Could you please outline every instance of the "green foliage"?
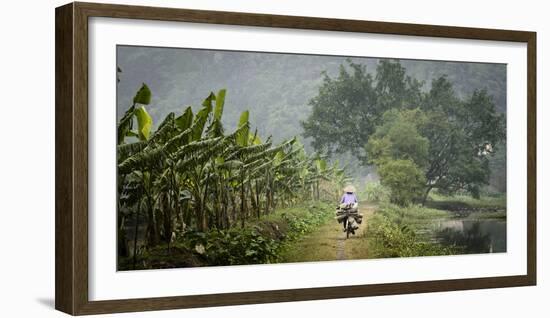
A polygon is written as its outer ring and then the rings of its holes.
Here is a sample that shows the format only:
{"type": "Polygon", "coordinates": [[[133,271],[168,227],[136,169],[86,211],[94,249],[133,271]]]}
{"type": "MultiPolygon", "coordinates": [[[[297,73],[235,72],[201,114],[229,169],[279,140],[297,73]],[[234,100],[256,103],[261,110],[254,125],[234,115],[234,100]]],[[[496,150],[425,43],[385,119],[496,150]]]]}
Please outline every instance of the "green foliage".
{"type": "MultiPolygon", "coordinates": [[[[282,250],[286,248],[288,244],[311,232],[332,217],[333,211],[327,203],[315,203],[301,204],[295,207],[279,211],[275,214],[247,223],[244,228],[234,227],[227,229],[214,229],[204,232],[193,230],[187,231],[174,242],[173,247],[177,250],[187,251],[184,257],[188,259],[198,259],[200,263],[194,266],[206,265],[211,266],[256,264],[274,263],[278,261],[282,250]]],[[[146,253],[139,258],[149,264],[157,264],[159,257],[158,253],[146,253]]],[[[175,262],[167,257],[162,259],[166,262],[175,262]]]]}
{"type": "Polygon", "coordinates": [[[333,79],[326,74],[317,96],[310,100],[312,112],[308,119],[302,123],[304,130],[304,136],[313,138],[312,145],[316,150],[331,153],[335,152],[350,151],[360,159],[364,159],[364,154],[360,149],[368,140],[369,136],[373,134],[384,112],[391,108],[414,106],[420,95],[420,86],[419,82],[405,75],[405,70],[397,61],[382,60],[377,66],[375,78],[369,73],[364,65],[354,63],[348,60],[347,68],[342,65],[337,78],[333,79]]]}
{"type": "Polygon", "coordinates": [[[381,184],[389,188],[390,190],[390,201],[403,206],[411,203],[413,199],[421,195],[426,181],[422,172],[410,159],[402,160],[401,159],[395,160],[390,159],[379,166],[378,172],[381,178],[381,184]]]}
{"type": "Polygon", "coordinates": [[[425,116],[418,109],[408,110],[399,110],[393,109],[384,113],[381,125],[377,127],[376,131],[369,140],[366,146],[369,162],[376,165],[381,179],[381,184],[387,187],[390,191],[390,201],[402,205],[410,204],[416,197],[421,195],[426,181],[422,170],[427,164],[429,141],[419,133],[418,126],[422,126],[426,120],[425,116]]]}
{"type": "Polygon", "coordinates": [[[375,86],[378,107],[381,112],[393,108],[408,108],[415,107],[421,100],[421,88],[423,83],[412,77],[407,75],[406,68],[402,66],[398,60],[383,59],[379,61],[376,69],[375,86]]]}
{"type": "Polygon", "coordinates": [[[149,135],[151,130],[152,124],[152,120],[151,116],[147,113],[146,109],[142,106],[135,110],[135,114],[138,124],[138,131],[139,139],[141,140],[145,140],[149,139],[149,135]]]}
{"type": "Polygon", "coordinates": [[[376,215],[369,220],[366,236],[371,238],[372,243],[370,247],[372,251],[372,257],[377,258],[400,257],[430,256],[441,255],[451,255],[456,253],[456,250],[433,243],[421,241],[412,229],[406,225],[400,225],[392,221],[385,216],[381,215],[376,215]]]}
{"type": "Polygon", "coordinates": [[[255,264],[270,263],[276,260],[277,254],[278,242],[271,238],[263,236],[255,230],[250,228],[232,228],[225,230],[215,229],[205,233],[201,232],[187,232],[183,238],[189,245],[191,249],[198,250],[197,246],[203,246],[204,250],[203,254],[208,265],[234,265],[255,264]]]}
{"type": "Polygon", "coordinates": [[[485,194],[480,199],[473,198],[465,193],[452,196],[453,197],[446,196],[442,193],[438,191],[435,191],[430,194],[430,198],[434,204],[445,203],[455,205],[462,206],[468,209],[491,208],[505,209],[507,205],[507,201],[506,194],[490,195],[485,194]]]}
{"type": "Polygon", "coordinates": [[[212,110],[212,106],[211,101],[213,94],[211,94],[203,103],[203,107],[196,114],[191,127],[192,131],[192,140],[197,141],[201,139],[206,124],[211,114],[212,110]]]}
{"type": "Polygon", "coordinates": [[[426,119],[422,112],[417,109],[411,110],[402,110],[392,109],[384,113],[380,124],[376,129],[375,133],[370,137],[366,147],[370,164],[383,165],[387,160],[406,159],[410,160],[420,167],[424,167],[427,162],[429,142],[427,138],[421,136],[418,130],[418,126],[422,126],[425,123],[426,119]]]}
{"type": "MultiPolygon", "coordinates": [[[[312,113],[303,124],[304,136],[313,138],[312,145],[316,150],[330,154],[336,151],[350,151],[366,164],[374,164],[389,176],[389,169],[382,166],[396,160],[410,160],[409,167],[405,167],[403,162],[398,166],[403,171],[409,171],[415,174],[405,178],[419,180],[416,175],[419,169],[424,175],[424,200],[431,189],[436,188],[449,194],[464,190],[476,197],[480,196],[482,186],[488,184],[491,173],[489,163],[491,157],[505,138],[505,128],[504,115],[498,113],[493,98],[485,89],[475,90],[465,99],[458,98],[451,82],[443,75],[433,79],[429,90],[422,89],[423,83],[409,76],[399,61],[379,60],[375,77],[368,73],[365,66],[348,62],[348,68],[342,66],[336,78],[325,77],[317,96],[311,99],[312,113]]],[[[393,193],[401,192],[404,181],[399,182],[394,178],[388,182],[401,188],[393,193]]],[[[410,194],[395,201],[411,201],[410,194]]],[[[411,186],[416,191],[417,183],[411,186]]]]}
{"type": "Polygon", "coordinates": [[[312,146],[318,151],[325,151],[330,154],[336,151],[357,151],[357,145],[361,145],[373,131],[374,124],[381,114],[376,104],[376,94],[373,85],[374,80],[371,75],[366,72],[366,67],[349,61],[347,66],[351,69],[351,73],[342,65],[337,79],[332,79],[325,73],[318,95],[312,99],[309,103],[312,108],[312,112],[307,121],[302,123],[304,130],[304,137],[313,137],[312,146]],[[353,124],[343,118],[354,118],[353,124]]]}
{"type": "Polygon", "coordinates": [[[300,237],[317,229],[320,225],[324,223],[333,216],[333,210],[327,207],[321,208],[314,206],[310,206],[309,211],[306,215],[282,214],[283,220],[287,223],[289,227],[289,231],[287,235],[288,239],[292,240],[300,237]]]}
{"type": "Polygon", "coordinates": [[[419,226],[424,226],[428,220],[448,217],[448,212],[416,206],[402,207],[397,205],[384,203],[380,205],[376,214],[368,220],[365,236],[370,242],[371,257],[381,258],[386,257],[410,257],[417,256],[450,255],[455,254],[458,250],[453,247],[445,247],[437,243],[427,240],[416,233],[419,226]]]}
{"type": "MultiPolygon", "coordinates": [[[[125,73],[120,74],[122,80],[119,84],[119,107],[130,102],[137,86],[144,82],[153,84],[158,95],[154,102],[159,111],[152,114],[156,122],[168,112],[179,113],[183,101],[199,106],[204,98],[204,92],[225,87],[232,94],[224,115],[226,127],[233,129],[244,107],[251,111],[251,120],[259,129],[261,136],[273,135],[275,141],[279,142],[301,133],[300,120],[305,120],[310,112],[304,106],[316,94],[323,78],[319,75],[324,69],[333,78],[338,75],[338,67],[346,58],[335,56],[320,56],[289,54],[271,54],[247,52],[242,53],[192,49],[170,50],[158,48],[130,47],[119,46],[119,64],[125,73]]],[[[407,75],[429,84],[433,78],[446,74],[460,96],[469,96],[474,89],[485,87],[493,95],[501,112],[506,106],[506,65],[491,63],[468,63],[421,60],[400,60],[401,65],[406,69],[407,75]]],[[[373,76],[378,58],[359,58],[353,57],[353,62],[367,65],[367,69],[373,76]]],[[[124,109],[119,109],[119,115],[123,115],[124,109]]]]}
{"type": "Polygon", "coordinates": [[[237,137],[236,141],[239,146],[245,147],[248,145],[249,133],[249,111],[244,111],[241,115],[239,120],[238,127],[243,127],[243,129],[237,136],[237,137]]]}
{"type": "Polygon", "coordinates": [[[150,90],[148,86],[147,85],[143,83],[141,87],[138,91],[134,97],[133,102],[135,104],[149,105],[150,104],[152,95],[150,90]]]}
{"type": "Polygon", "coordinates": [[[153,123],[152,117],[148,113],[144,106],[150,104],[152,95],[151,92],[146,84],[143,84],[133,98],[133,104],[119,121],[117,127],[117,144],[119,145],[123,144],[126,137],[137,137],[142,141],[148,139],[153,123]],[[132,131],[135,117],[138,123],[138,132],[132,131]],[[136,108],[136,104],[141,104],[142,106],[136,108]]]}
{"type": "MultiPolygon", "coordinates": [[[[340,181],[346,178],[345,171],[329,166],[319,155],[309,156],[295,138],[274,145],[270,137],[263,140],[257,133],[250,134],[249,112],[243,112],[236,130],[227,134],[222,127],[223,106],[225,102],[225,90],[220,90],[217,95],[212,93],[203,101],[201,109],[194,115],[189,106],[180,117],[171,112],[151,134],[152,120],[143,106],[131,109],[119,124],[119,131],[131,131],[133,117],[137,118],[140,141],[127,143],[121,138],[118,148],[119,212],[122,217],[131,217],[136,227],[145,226],[144,245],[150,249],[164,243],[169,247],[174,237],[192,230],[207,235],[203,248],[216,253],[209,255],[208,262],[215,264],[227,263],[270,262],[273,256],[274,245],[259,234],[235,229],[239,224],[243,229],[246,222],[270,214],[279,204],[291,205],[301,200],[320,199],[320,184],[333,187],[332,179],[340,181]],[[230,239],[234,247],[223,250],[222,245],[225,239],[230,239]],[[252,250],[242,249],[250,244],[252,250]],[[228,252],[233,258],[228,258],[228,252]]],[[[306,227],[311,226],[314,219],[296,221],[296,234],[304,230],[298,222],[304,222],[306,227]]]]}
{"type": "Polygon", "coordinates": [[[223,110],[224,108],[226,91],[227,90],[223,89],[218,92],[218,93],[216,97],[216,101],[214,113],[214,119],[220,121],[222,118],[223,110]]]}
{"type": "Polygon", "coordinates": [[[430,199],[427,205],[434,208],[451,211],[456,215],[472,220],[489,219],[507,219],[506,206],[506,195],[502,194],[493,196],[484,195],[478,199],[465,195],[446,196],[437,191],[430,194],[430,199]]]}
{"type": "Polygon", "coordinates": [[[433,81],[431,89],[425,98],[423,105],[427,119],[426,124],[421,128],[421,132],[430,142],[428,165],[425,174],[430,188],[436,188],[448,194],[452,194],[464,189],[475,197],[479,197],[482,185],[488,184],[490,173],[489,161],[501,141],[505,140],[505,123],[503,114],[497,113],[492,97],[484,90],[474,91],[470,97],[464,101],[459,100],[446,76],[433,81]]]}
{"type": "Polygon", "coordinates": [[[382,215],[384,216],[394,223],[402,225],[403,224],[413,225],[418,222],[421,223],[428,219],[445,218],[449,216],[448,212],[441,210],[423,207],[418,205],[412,205],[405,207],[389,203],[382,203],[377,212],[378,215],[382,215]]]}
{"type": "Polygon", "coordinates": [[[137,135],[131,131],[133,127],[135,112],[135,106],[131,106],[126,112],[123,117],[119,120],[117,127],[117,145],[119,145],[123,143],[125,138],[130,136],[137,135]]]}
{"type": "Polygon", "coordinates": [[[181,131],[184,131],[190,127],[192,123],[193,117],[193,112],[191,107],[187,107],[183,114],[176,118],[176,123],[178,127],[181,131]]]}
{"type": "Polygon", "coordinates": [[[385,187],[379,182],[367,182],[367,183],[364,189],[364,194],[361,196],[364,196],[367,201],[372,202],[379,202],[389,200],[389,194],[390,196],[389,190],[385,187]]]}

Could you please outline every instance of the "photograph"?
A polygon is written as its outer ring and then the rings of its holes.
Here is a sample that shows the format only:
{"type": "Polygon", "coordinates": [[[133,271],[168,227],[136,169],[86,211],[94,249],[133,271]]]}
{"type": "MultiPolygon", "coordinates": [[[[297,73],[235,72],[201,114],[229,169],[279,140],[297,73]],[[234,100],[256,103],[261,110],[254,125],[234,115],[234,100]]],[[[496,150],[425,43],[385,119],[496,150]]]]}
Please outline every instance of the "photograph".
{"type": "Polygon", "coordinates": [[[507,181],[506,146],[507,65],[502,63],[401,59],[386,57],[317,55],[311,54],[116,45],[116,70],[117,168],[117,267],[118,271],[213,266],[244,265],[460,255],[465,254],[502,253],[507,252],[506,201],[507,181]]]}
{"type": "Polygon", "coordinates": [[[6,34],[2,52],[4,154],[1,161],[3,227],[0,231],[2,257],[0,317],[56,318],[78,316],[121,318],[126,317],[277,318],[310,316],[335,318],[341,316],[448,318],[538,318],[548,316],[550,236],[544,233],[550,207],[550,169],[544,169],[550,157],[549,93],[540,83],[550,84],[550,67],[550,19],[542,1],[495,3],[467,0],[452,6],[441,1],[282,1],[278,0],[192,1],[22,1],[10,1],[0,22],[6,34]]]}

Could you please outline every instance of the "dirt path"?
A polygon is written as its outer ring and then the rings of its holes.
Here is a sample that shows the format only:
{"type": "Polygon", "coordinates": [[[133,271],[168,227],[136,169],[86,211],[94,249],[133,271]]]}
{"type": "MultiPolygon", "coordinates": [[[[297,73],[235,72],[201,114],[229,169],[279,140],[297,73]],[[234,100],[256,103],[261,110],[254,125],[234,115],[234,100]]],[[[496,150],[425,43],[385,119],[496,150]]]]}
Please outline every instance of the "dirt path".
{"type": "Polygon", "coordinates": [[[341,227],[342,232],[338,240],[336,254],[336,260],[355,259],[367,258],[367,245],[364,239],[364,234],[366,230],[366,225],[369,219],[373,214],[376,208],[377,207],[366,202],[360,202],[359,208],[361,213],[364,214],[363,221],[358,230],[355,231],[355,235],[352,235],[348,238],[346,238],[346,234],[341,227]]]}
{"type": "Polygon", "coordinates": [[[341,236],[338,239],[336,247],[336,259],[339,260],[344,260],[346,259],[345,250],[345,244],[346,236],[344,231],[341,236]]]}
{"type": "Polygon", "coordinates": [[[374,213],[376,206],[365,202],[360,202],[359,209],[364,216],[363,221],[355,235],[350,236],[350,238],[346,239],[346,234],[343,230],[343,226],[333,219],[322,226],[316,231],[308,235],[297,242],[283,256],[283,262],[298,262],[355,259],[363,259],[368,257],[367,250],[367,242],[363,239],[365,229],[369,219],[374,213]]]}

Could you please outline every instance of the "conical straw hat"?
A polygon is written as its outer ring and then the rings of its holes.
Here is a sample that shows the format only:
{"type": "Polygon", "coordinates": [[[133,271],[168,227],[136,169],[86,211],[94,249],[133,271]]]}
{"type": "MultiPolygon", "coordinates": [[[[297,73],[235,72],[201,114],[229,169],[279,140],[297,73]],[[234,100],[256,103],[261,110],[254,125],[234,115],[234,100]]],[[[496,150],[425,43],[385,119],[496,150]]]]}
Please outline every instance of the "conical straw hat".
{"type": "Polygon", "coordinates": [[[350,192],[355,193],[356,191],[355,187],[352,185],[348,185],[343,189],[345,193],[346,192],[350,192]]]}

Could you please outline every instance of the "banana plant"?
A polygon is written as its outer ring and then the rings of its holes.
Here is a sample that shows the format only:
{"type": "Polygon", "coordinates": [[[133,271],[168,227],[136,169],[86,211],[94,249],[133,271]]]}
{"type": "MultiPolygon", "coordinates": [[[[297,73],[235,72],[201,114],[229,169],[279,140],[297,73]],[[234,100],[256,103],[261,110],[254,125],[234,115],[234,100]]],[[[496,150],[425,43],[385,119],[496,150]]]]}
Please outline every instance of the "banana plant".
{"type": "Polygon", "coordinates": [[[262,138],[257,130],[251,130],[250,115],[248,111],[241,112],[235,131],[227,132],[222,123],[227,91],[223,89],[206,97],[195,113],[192,106],[185,107],[180,114],[169,113],[153,132],[154,122],[147,110],[153,96],[147,85],[143,84],[134,97],[132,104],[118,122],[117,150],[119,206],[119,232],[125,233],[125,224],[133,220],[134,232],[134,262],[138,256],[137,240],[142,240],[147,247],[163,244],[170,250],[173,239],[191,227],[203,232],[213,229],[225,229],[236,226],[243,226],[250,217],[260,218],[283,206],[289,206],[300,200],[321,199],[320,185],[341,186],[347,179],[346,172],[335,165],[330,166],[324,157],[318,154],[308,155],[296,137],[275,145],[270,137],[262,138]],[[145,227],[145,238],[137,238],[140,227],[145,227]]]}

